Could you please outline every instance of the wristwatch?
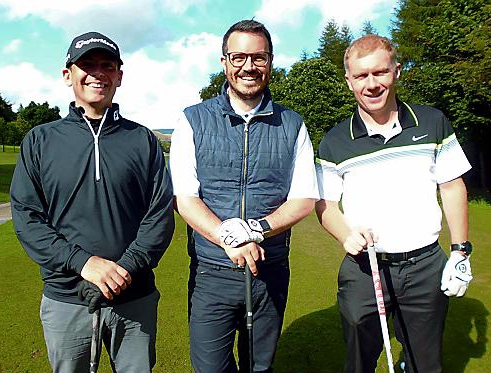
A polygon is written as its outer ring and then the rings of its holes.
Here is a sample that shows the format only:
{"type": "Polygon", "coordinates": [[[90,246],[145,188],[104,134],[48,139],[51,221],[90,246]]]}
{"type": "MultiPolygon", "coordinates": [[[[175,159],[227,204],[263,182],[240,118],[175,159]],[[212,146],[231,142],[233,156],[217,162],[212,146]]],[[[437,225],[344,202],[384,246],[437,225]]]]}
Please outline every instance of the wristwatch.
{"type": "Polygon", "coordinates": [[[470,256],[472,252],[472,244],[468,241],[464,241],[464,242],[457,244],[451,244],[451,251],[459,251],[463,252],[466,256],[470,256]]]}
{"type": "Polygon", "coordinates": [[[260,225],[263,231],[263,234],[265,234],[271,231],[272,230],[271,227],[266,219],[262,218],[264,219],[259,219],[258,222],[260,225]]]}

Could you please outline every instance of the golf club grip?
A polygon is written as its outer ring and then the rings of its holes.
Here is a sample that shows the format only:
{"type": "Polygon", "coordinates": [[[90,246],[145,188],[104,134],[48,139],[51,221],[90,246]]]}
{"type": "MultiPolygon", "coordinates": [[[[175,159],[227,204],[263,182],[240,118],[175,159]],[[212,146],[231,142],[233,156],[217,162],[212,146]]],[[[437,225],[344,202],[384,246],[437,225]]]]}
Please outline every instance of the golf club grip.
{"type": "Polygon", "coordinates": [[[98,367],[97,355],[99,340],[100,315],[100,309],[98,309],[93,313],[92,332],[91,350],[90,361],[90,373],[97,373],[98,367]]]}
{"type": "Polygon", "coordinates": [[[376,255],[374,246],[372,245],[367,248],[372,276],[373,283],[378,311],[379,315],[384,345],[386,350],[386,354],[388,363],[389,373],[394,373],[394,367],[390,343],[390,338],[387,325],[385,305],[381,279],[376,255]]]}
{"type": "Polygon", "coordinates": [[[253,353],[253,317],[252,294],[252,274],[250,268],[246,263],[245,274],[245,288],[246,318],[246,325],[248,332],[248,338],[249,368],[249,372],[252,373],[254,364],[253,353]]]}
{"type": "Polygon", "coordinates": [[[252,329],[253,318],[252,295],[252,274],[248,265],[246,265],[245,272],[245,292],[246,314],[246,325],[247,329],[252,329]]]}

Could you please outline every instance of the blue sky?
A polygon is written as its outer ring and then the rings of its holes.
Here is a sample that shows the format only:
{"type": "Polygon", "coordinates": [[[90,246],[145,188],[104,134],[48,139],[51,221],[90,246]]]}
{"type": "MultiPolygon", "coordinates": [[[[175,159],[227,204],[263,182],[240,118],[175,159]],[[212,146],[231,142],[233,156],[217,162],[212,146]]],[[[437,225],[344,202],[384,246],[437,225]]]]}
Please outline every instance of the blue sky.
{"type": "Polygon", "coordinates": [[[316,51],[322,30],[328,20],[333,19],[339,24],[345,23],[349,25],[355,36],[359,36],[360,28],[364,21],[370,20],[380,34],[387,36],[397,0],[253,0],[249,1],[211,0],[107,0],[102,3],[96,0],[73,1],[59,0],[44,1],[22,0],[0,0],[0,94],[17,108],[19,104],[27,105],[32,100],[39,103],[48,101],[51,106],[59,106],[62,115],[66,114],[68,104],[73,98],[72,92],[60,79],[67,48],[74,36],[89,31],[100,31],[118,43],[122,51],[124,80],[114,100],[120,103],[122,114],[151,128],[173,128],[178,112],[187,106],[199,102],[199,90],[208,83],[209,74],[220,71],[221,39],[228,27],[239,20],[253,18],[264,23],[272,35],[275,53],[274,62],[275,66],[288,68],[297,61],[303,50],[312,53],[316,51]]]}

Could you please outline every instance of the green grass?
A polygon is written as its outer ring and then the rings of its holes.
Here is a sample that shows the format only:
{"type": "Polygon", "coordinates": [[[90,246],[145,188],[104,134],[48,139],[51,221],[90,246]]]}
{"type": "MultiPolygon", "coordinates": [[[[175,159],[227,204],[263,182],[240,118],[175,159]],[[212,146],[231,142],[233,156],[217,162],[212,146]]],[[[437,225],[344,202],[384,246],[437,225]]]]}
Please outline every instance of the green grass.
{"type": "Polygon", "coordinates": [[[5,146],[5,152],[2,151],[2,147],[0,145],[0,203],[2,203],[10,201],[9,191],[10,185],[11,180],[15,166],[18,155],[19,147],[16,147],[14,153],[14,148],[11,146],[5,146]]]}
{"type": "MultiPolygon", "coordinates": [[[[341,372],[345,353],[336,300],[337,274],[343,254],[341,247],[323,231],[312,214],[294,228],[291,258],[292,273],[289,298],[284,327],[275,362],[275,373],[322,373],[341,372]]],[[[38,312],[42,286],[37,266],[28,258],[18,243],[12,230],[12,222],[0,226],[0,334],[0,372],[48,372],[49,368],[38,312]]],[[[455,373],[465,372],[480,373],[491,372],[491,355],[487,348],[491,333],[487,327],[491,305],[491,272],[489,268],[491,261],[491,206],[473,202],[470,206],[470,237],[476,250],[471,258],[475,277],[465,297],[457,299],[452,299],[444,338],[444,372],[455,373]]],[[[187,287],[188,263],[185,227],[181,219],[177,217],[177,227],[172,243],[156,271],[158,286],[161,293],[159,308],[156,373],[190,373],[187,321],[187,287]]],[[[391,331],[391,341],[394,359],[399,360],[401,350],[391,331]]],[[[380,359],[377,373],[388,372],[384,353],[380,359]]],[[[99,373],[109,373],[110,369],[105,354],[99,373]]],[[[448,232],[443,230],[441,244],[448,248],[448,232]]]]}

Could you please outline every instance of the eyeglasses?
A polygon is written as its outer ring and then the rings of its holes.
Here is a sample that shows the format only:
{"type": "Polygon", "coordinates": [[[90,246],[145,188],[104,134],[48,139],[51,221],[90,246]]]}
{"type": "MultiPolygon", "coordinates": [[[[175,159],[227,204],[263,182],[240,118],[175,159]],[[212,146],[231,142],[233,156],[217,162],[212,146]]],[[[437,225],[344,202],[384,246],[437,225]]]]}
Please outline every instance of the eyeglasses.
{"type": "Polygon", "coordinates": [[[248,53],[236,52],[225,53],[233,67],[239,68],[244,66],[249,56],[253,64],[258,67],[263,67],[267,65],[271,58],[272,54],[268,52],[248,53]]]}

